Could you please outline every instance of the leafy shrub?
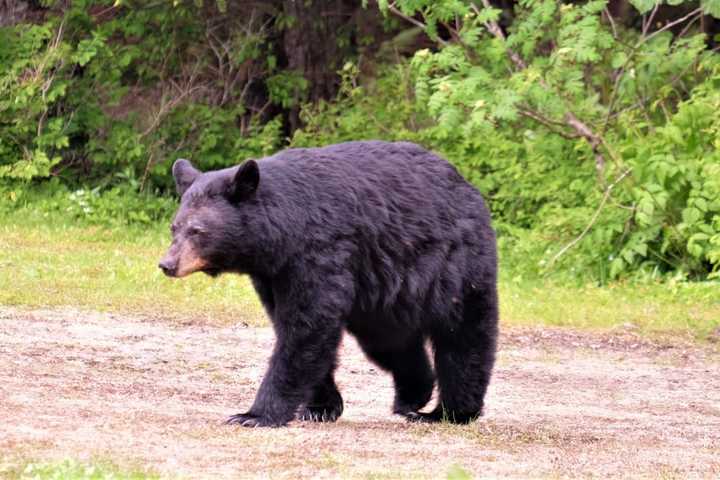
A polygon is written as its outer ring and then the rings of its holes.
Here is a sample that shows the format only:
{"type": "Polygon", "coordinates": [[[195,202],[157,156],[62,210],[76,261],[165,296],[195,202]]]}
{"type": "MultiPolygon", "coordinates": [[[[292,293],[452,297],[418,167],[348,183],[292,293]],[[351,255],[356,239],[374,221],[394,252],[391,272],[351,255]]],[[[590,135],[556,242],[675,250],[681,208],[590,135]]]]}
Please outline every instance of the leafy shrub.
{"type": "Polygon", "coordinates": [[[417,110],[414,101],[411,72],[405,63],[381,66],[379,74],[373,81],[363,85],[360,81],[360,72],[356,64],[348,61],[340,72],[341,85],[338,97],[331,102],[321,101],[316,104],[305,104],[301,112],[303,126],[295,131],[289,145],[295,147],[319,146],[346,141],[380,139],[389,140],[410,140],[418,138],[418,126],[424,122],[430,123],[430,119],[417,110]]]}
{"type": "Polygon", "coordinates": [[[128,183],[103,189],[99,187],[89,188],[83,187],[72,189],[55,178],[50,181],[30,187],[26,184],[12,183],[0,187],[0,216],[25,211],[29,218],[49,218],[54,222],[65,222],[69,221],[81,224],[99,225],[108,227],[147,226],[161,222],[167,222],[177,207],[176,199],[147,192],[142,193],[128,183]]]}
{"type": "Polygon", "coordinates": [[[151,5],[126,5],[108,0],[82,0],[48,12],[45,22],[35,25],[24,23],[0,28],[0,170],[0,179],[32,179],[59,176],[69,185],[91,183],[103,189],[121,180],[115,173],[124,172],[127,178],[136,179],[139,190],[170,189],[170,163],[179,156],[191,157],[206,168],[229,165],[249,157],[263,155],[275,150],[284,138],[280,120],[260,111],[256,115],[245,95],[253,81],[261,86],[267,77],[270,100],[284,105],[305,86],[302,80],[288,73],[277,73],[277,64],[268,59],[267,33],[257,19],[237,20],[246,22],[226,36],[219,35],[194,2],[156,2],[151,5]]]}
{"type": "MultiPolygon", "coordinates": [[[[412,60],[418,111],[434,119],[436,124],[416,132],[426,145],[440,149],[489,197],[500,232],[524,244],[531,237],[539,273],[560,266],[604,281],[637,272],[675,272],[695,278],[716,277],[720,268],[718,249],[718,132],[717,103],[719,59],[705,48],[705,36],[693,26],[704,13],[720,14],[720,2],[708,1],[675,22],[654,27],[655,2],[634,2],[644,23],[641,30],[627,28],[611,19],[605,0],[577,4],[543,0],[518,2],[506,32],[497,24],[502,12],[485,1],[482,9],[474,2],[401,0],[394,3],[404,16],[421,15],[428,34],[437,38],[441,48],[416,52],[412,60]],[[450,41],[440,38],[440,25],[449,33],[450,41]],[[680,32],[676,37],[669,29],[677,24],[680,32]]],[[[380,2],[388,12],[388,2],[380,2]]]]}
{"type": "Polygon", "coordinates": [[[27,179],[39,176],[49,176],[50,170],[62,160],[57,152],[69,145],[69,138],[66,131],[67,119],[59,105],[67,92],[67,83],[64,77],[68,70],[67,61],[73,54],[72,50],[49,25],[21,25],[14,28],[0,28],[0,91],[4,92],[0,98],[0,177],[27,179]]]}
{"type": "Polygon", "coordinates": [[[697,87],[689,99],[679,104],[677,112],[668,119],[667,123],[651,132],[640,141],[624,146],[624,157],[633,170],[633,181],[624,193],[626,200],[632,207],[626,220],[626,228],[620,233],[618,254],[611,264],[610,276],[615,276],[622,271],[660,267],[699,276],[709,271],[708,278],[717,278],[720,274],[720,155],[717,150],[720,143],[720,123],[717,118],[717,112],[720,107],[720,92],[717,88],[720,83],[719,68],[714,66],[715,73],[705,82],[697,87]]]}

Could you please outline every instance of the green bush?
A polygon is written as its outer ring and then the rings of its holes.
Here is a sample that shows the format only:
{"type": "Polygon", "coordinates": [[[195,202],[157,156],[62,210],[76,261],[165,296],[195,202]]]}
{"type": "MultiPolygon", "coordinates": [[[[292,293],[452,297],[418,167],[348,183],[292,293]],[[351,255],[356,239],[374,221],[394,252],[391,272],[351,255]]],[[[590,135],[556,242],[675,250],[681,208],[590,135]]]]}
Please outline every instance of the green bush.
{"type": "Polygon", "coordinates": [[[58,152],[69,145],[69,136],[66,131],[68,120],[60,105],[67,92],[68,61],[75,55],[68,45],[61,41],[60,36],[49,24],[41,25],[20,25],[14,28],[0,28],[0,127],[0,177],[26,179],[49,175],[50,170],[62,160],[58,152]]]}
{"type": "Polygon", "coordinates": [[[0,179],[40,179],[55,175],[71,186],[107,189],[131,178],[140,190],[171,190],[170,166],[176,157],[194,158],[204,169],[230,165],[250,157],[266,155],[279,147],[284,136],[279,118],[260,121],[259,115],[249,113],[236,78],[262,83],[267,75],[270,99],[284,105],[302,82],[296,79],[292,87],[282,84],[293,76],[274,74],[278,67],[269,65],[266,34],[250,21],[220,40],[211,30],[195,2],[159,2],[126,6],[110,0],[81,0],[48,12],[45,22],[35,25],[24,23],[0,29],[0,179]],[[243,46],[217,61],[211,50],[243,46]],[[222,62],[223,72],[212,74],[215,62],[222,62]]]}
{"type": "MultiPolygon", "coordinates": [[[[540,274],[559,267],[604,281],[636,273],[660,276],[667,272],[700,279],[717,277],[720,269],[718,190],[718,133],[717,101],[720,64],[717,55],[705,49],[705,36],[693,26],[703,13],[720,14],[720,2],[708,1],[675,23],[684,29],[675,37],[667,27],[637,30],[613,22],[603,0],[576,4],[543,0],[518,2],[506,35],[497,23],[502,11],[488,6],[480,9],[474,2],[400,0],[394,4],[407,16],[420,14],[429,35],[437,37],[442,48],[417,51],[412,60],[418,111],[434,119],[435,125],[420,130],[416,138],[446,154],[489,198],[503,241],[526,244],[540,274]],[[449,31],[453,41],[439,40],[438,25],[449,31]]],[[[654,2],[633,2],[649,26],[654,2]]]]}
{"type": "Polygon", "coordinates": [[[161,222],[168,222],[177,207],[177,202],[174,198],[146,192],[139,192],[132,182],[123,183],[106,189],[86,187],[70,188],[56,178],[46,182],[32,186],[16,182],[0,185],[0,217],[18,218],[17,212],[25,212],[28,219],[45,219],[52,217],[53,222],[70,222],[80,225],[99,225],[108,227],[147,226],[161,222]]]}

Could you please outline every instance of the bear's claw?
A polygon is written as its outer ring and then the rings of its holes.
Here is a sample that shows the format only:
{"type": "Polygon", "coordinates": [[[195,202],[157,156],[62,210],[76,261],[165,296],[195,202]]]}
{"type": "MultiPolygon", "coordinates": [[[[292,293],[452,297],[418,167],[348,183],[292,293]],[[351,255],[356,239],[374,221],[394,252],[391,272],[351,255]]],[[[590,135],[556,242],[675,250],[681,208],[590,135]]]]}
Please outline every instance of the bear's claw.
{"type": "Polygon", "coordinates": [[[340,417],[342,410],[322,408],[323,407],[305,407],[298,415],[298,419],[303,421],[326,422],[335,422],[340,417]]]}
{"type": "Polygon", "coordinates": [[[248,413],[242,413],[230,416],[224,423],[226,425],[237,425],[248,428],[265,427],[277,427],[282,425],[269,419],[265,417],[248,413]]]}
{"type": "Polygon", "coordinates": [[[408,422],[417,423],[435,423],[440,421],[441,419],[438,418],[431,413],[425,413],[413,411],[408,411],[401,413],[405,417],[408,422]]]}

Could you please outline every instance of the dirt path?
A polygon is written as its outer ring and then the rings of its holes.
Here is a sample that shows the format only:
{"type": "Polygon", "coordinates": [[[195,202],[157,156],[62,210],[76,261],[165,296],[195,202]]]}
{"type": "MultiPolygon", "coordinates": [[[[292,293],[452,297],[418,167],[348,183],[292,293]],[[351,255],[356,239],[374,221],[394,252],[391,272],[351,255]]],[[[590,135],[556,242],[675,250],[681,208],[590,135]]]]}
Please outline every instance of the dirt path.
{"type": "Polygon", "coordinates": [[[601,336],[562,330],[511,329],[504,334],[485,418],[468,427],[410,425],[389,414],[392,396],[391,379],[366,361],[351,338],[345,339],[337,378],[346,403],[345,414],[336,425],[293,423],[289,428],[250,430],[220,425],[226,416],[250,405],[273,341],[270,329],[170,324],[149,319],[62,310],[25,312],[2,307],[0,317],[0,451],[6,458],[63,459],[112,459],[117,465],[141,465],[169,477],[376,478],[444,478],[456,464],[477,477],[686,477],[717,478],[720,474],[720,355],[714,347],[660,345],[642,341],[629,334],[601,336]]]}

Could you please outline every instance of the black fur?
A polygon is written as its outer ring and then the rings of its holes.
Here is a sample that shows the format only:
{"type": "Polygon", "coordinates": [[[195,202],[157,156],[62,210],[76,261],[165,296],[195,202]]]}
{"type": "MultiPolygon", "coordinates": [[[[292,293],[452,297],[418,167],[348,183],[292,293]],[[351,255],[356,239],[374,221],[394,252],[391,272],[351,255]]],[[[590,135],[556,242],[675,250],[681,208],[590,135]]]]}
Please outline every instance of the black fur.
{"type": "Polygon", "coordinates": [[[412,143],[349,142],[317,149],[293,149],[233,168],[200,174],[186,161],[177,161],[173,170],[182,199],[174,224],[174,245],[188,241],[206,262],[205,273],[235,272],[249,274],[274,327],[277,339],[267,372],[249,412],[235,415],[227,422],[251,426],[276,426],[286,424],[299,412],[300,418],[333,422],[343,411],[343,402],[333,379],[337,349],[344,329],[355,335],[369,358],[393,375],[396,387],[395,412],[414,420],[468,422],[480,415],[495,356],[498,327],[498,305],[496,285],[496,244],[487,209],[478,191],[465,181],[448,162],[412,143]],[[437,377],[441,401],[431,413],[417,413],[429,399],[437,377]],[[428,338],[434,350],[434,373],[424,346],[428,338]]]}

